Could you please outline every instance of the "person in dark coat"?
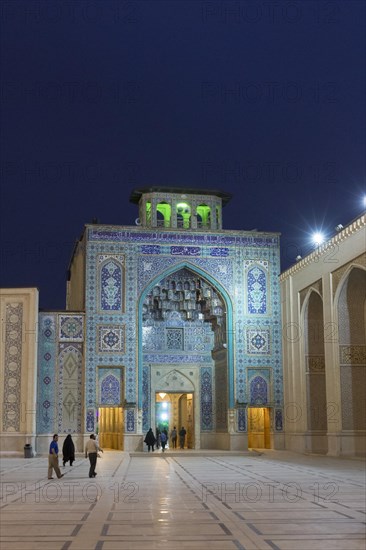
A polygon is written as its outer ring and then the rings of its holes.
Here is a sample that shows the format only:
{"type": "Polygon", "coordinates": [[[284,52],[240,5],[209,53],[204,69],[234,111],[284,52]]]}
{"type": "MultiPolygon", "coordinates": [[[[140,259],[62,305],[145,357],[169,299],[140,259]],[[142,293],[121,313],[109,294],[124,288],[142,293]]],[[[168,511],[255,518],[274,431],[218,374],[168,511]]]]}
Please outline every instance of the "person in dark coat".
{"type": "Polygon", "coordinates": [[[177,430],[175,425],[171,433],[172,447],[172,448],[176,448],[177,446],[177,430]]]}
{"type": "Polygon", "coordinates": [[[187,432],[186,431],[184,427],[182,426],[181,430],[179,432],[180,448],[183,449],[184,449],[185,443],[185,437],[187,432]]]}
{"type": "Polygon", "coordinates": [[[63,466],[65,467],[66,462],[70,461],[70,466],[73,466],[72,465],[75,460],[75,450],[74,443],[70,434],[68,434],[64,441],[62,450],[63,456],[63,466]]]}
{"type": "Polygon", "coordinates": [[[156,439],[151,428],[150,428],[145,437],[144,442],[147,444],[148,448],[148,452],[150,452],[150,447],[152,447],[152,451],[154,452],[154,448],[156,441],[156,439]]]}

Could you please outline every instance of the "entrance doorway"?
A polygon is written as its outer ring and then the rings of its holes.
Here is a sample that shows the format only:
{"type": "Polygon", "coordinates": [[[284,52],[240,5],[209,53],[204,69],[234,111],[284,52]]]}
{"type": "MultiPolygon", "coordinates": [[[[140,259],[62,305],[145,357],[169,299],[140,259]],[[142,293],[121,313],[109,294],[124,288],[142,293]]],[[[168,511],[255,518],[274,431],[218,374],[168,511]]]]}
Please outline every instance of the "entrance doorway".
{"type": "Polygon", "coordinates": [[[248,448],[271,448],[270,443],[270,412],[269,408],[248,408],[248,448]]]}
{"type": "Polygon", "coordinates": [[[179,432],[182,427],[186,429],[185,448],[194,449],[194,393],[183,393],[173,392],[169,393],[161,392],[156,392],[155,407],[156,428],[160,430],[166,429],[168,434],[168,443],[167,447],[171,447],[171,443],[170,434],[175,426],[178,433],[177,447],[179,448],[179,432]]]}
{"type": "Polygon", "coordinates": [[[121,450],[123,449],[123,411],[122,407],[101,407],[98,411],[99,416],[98,421],[98,434],[100,447],[104,449],[121,450]]]}

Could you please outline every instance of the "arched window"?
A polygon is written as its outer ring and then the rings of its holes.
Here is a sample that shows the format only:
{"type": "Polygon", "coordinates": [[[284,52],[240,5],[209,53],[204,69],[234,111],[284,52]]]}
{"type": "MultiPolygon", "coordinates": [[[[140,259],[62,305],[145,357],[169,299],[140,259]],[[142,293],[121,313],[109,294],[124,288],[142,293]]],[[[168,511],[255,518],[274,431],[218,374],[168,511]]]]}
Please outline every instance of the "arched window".
{"type": "Polygon", "coordinates": [[[197,226],[199,227],[206,228],[210,228],[211,226],[211,207],[204,204],[200,204],[202,205],[197,206],[196,212],[197,216],[197,226]]]}
{"type": "Polygon", "coordinates": [[[157,204],[157,226],[160,227],[170,227],[171,225],[171,205],[166,202],[163,201],[157,204]]]}
{"type": "Polygon", "coordinates": [[[185,202],[180,202],[176,205],[177,219],[177,227],[189,228],[190,226],[191,212],[191,208],[189,204],[185,202]]]}

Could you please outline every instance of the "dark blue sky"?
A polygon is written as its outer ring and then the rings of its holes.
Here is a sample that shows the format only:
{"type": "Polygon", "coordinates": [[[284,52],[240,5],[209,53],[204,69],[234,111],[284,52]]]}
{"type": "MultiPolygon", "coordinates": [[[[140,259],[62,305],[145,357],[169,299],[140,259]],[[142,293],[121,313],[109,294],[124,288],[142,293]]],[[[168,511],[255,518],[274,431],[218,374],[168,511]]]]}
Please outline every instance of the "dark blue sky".
{"type": "Polygon", "coordinates": [[[233,193],[234,197],[224,210],[224,228],[282,232],[282,270],[292,264],[296,255],[310,251],[310,230],[322,228],[329,236],[339,222],[345,224],[364,210],[361,201],[365,191],[365,2],[356,0],[234,1],[62,1],[2,1],[1,109],[2,113],[1,173],[1,286],[39,286],[41,308],[63,310],[65,303],[66,271],[75,240],[81,234],[84,225],[96,217],[104,224],[133,225],[138,212],[136,206],[128,202],[132,189],[153,185],[216,188],[233,193]]]}

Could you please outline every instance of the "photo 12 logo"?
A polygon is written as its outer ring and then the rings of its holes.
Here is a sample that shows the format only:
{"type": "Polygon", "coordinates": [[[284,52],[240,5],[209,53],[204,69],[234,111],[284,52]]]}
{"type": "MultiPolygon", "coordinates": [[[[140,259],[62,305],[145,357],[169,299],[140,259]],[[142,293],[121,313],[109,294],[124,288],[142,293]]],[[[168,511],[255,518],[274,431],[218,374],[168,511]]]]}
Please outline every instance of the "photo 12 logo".
{"type": "Polygon", "coordinates": [[[137,495],[139,491],[139,485],[134,482],[115,482],[106,487],[106,488],[95,482],[88,482],[83,484],[79,482],[71,482],[63,481],[63,483],[55,482],[42,483],[37,482],[33,484],[22,482],[18,483],[14,482],[4,482],[0,483],[0,499],[3,505],[16,500],[24,503],[28,502],[39,503],[54,503],[62,501],[70,503],[79,502],[86,502],[90,503],[98,501],[104,493],[108,492],[113,494],[113,499],[114,503],[138,503],[137,495]]]}
{"type": "Polygon", "coordinates": [[[339,501],[334,498],[339,490],[339,486],[335,483],[331,482],[327,483],[320,483],[316,482],[307,487],[301,487],[299,483],[291,481],[285,484],[273,481],[274,482],[252,482],[244,483],[210,482],[202,484],[202,488],[201,497],[203,502],[207,502],[208,498],[213,498],[222,502],[248,502],[252,503],[262,501],[272,503],[282,501],[293,503],[303,500],[311,501],[317,503],[321,500],[336,503],[339,501]]]}

